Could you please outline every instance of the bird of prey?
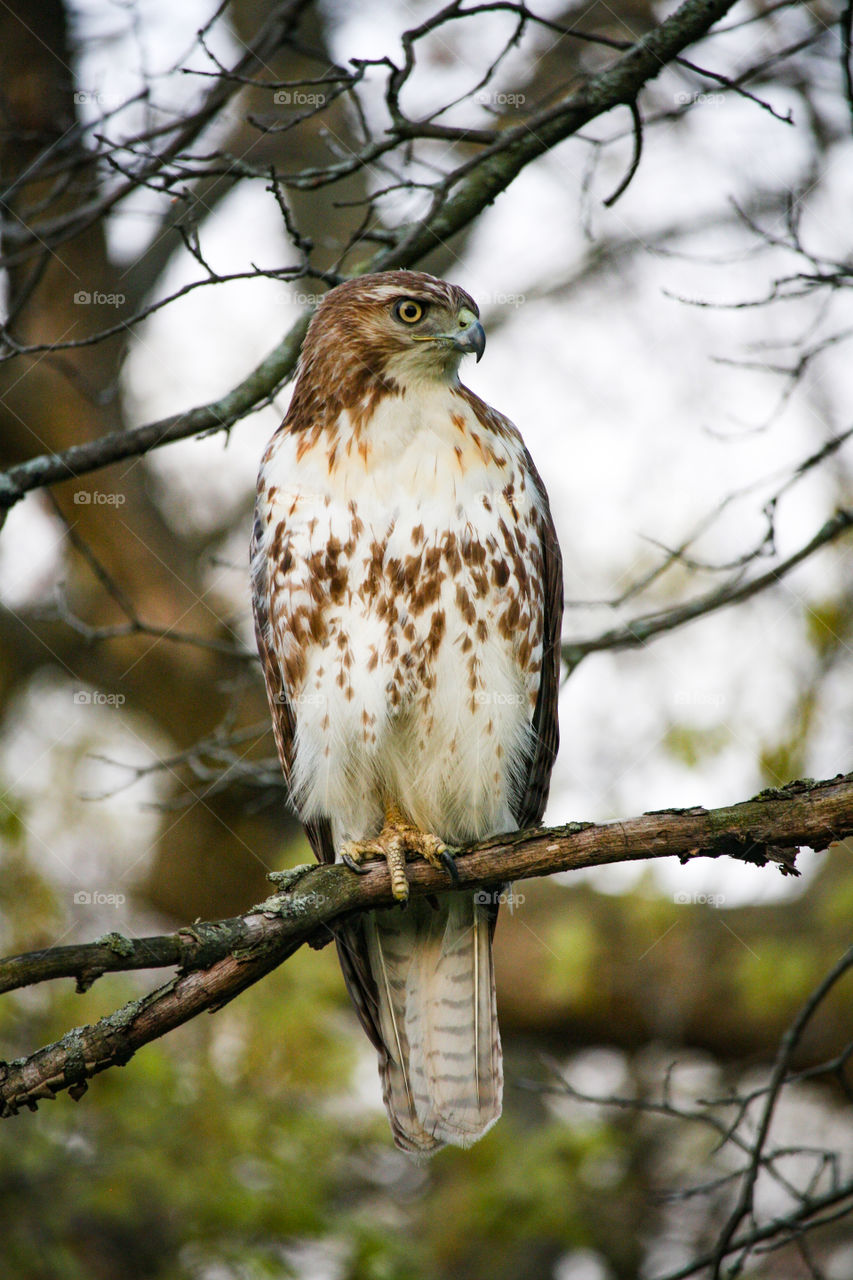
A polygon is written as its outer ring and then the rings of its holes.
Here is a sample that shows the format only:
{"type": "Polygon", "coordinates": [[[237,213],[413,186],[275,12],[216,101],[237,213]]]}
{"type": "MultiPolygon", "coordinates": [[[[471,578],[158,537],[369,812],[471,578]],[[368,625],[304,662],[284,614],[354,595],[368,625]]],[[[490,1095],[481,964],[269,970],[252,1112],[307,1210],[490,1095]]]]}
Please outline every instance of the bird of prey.
{"type": "MultiPolygon", "coordinates": [[[[406,860],[420,856],[452,870],[453,847],[540,822],[558,742],[557,710],[562,589],[561,558],[545,489],[516,427],[458,381],[459,362],[467,352],[481,356],[486,342],[476,303],[461,288],[420,272],[396,270],[351,279],[328,292],[316,311],[305,339],[289,411],[266,449],[260,470],[252,551],[254,612],[276,741],[289,792],[317,858],[361,869],[370,859],[386,859],[395,898],[407,902],[406,860]]],[[[468,1147],[500,1116],[503,1077],[491,948],[498,894],[450,889],[365,915],[335,930],[340,962],[357,1014],[378,1052],[384,1099],[398,1147],[428,1154],[448,1143],[468,1147]]]]}

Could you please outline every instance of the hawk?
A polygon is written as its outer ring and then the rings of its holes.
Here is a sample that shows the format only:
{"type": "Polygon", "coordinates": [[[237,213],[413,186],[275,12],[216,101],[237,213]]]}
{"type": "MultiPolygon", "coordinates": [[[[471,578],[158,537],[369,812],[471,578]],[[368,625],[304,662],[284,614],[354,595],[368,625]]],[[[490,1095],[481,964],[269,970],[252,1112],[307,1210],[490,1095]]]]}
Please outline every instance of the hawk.
{"type": "MultiPolygon", "coordinates": [[[[320,862],[343,861],[357,871],[367,859],[386,859],[395,898],[407,902],[406,859],[421,856],[454,872],[450,848],[540,822],[558,743],[557,709],[562,591],[561,558],[545,488],[516,427],[458,381],[462,355],[484,353],[485,337],[475,301],[459,287],[420,272],[396,270],[351,279],[327,293],[306,335],[289,412],[266,449],[260,470],[252,551],[254,617],[278,752],[293,803],[320,862]]],[[[384,1099],[397,1145],[416,1154],[477,1141],[501,1115],[502,1069],[491,944],[499,895],[452,889],[363,916],[335,929],[340,962],[357,1014],[378,1052],[384,1099]]]]}

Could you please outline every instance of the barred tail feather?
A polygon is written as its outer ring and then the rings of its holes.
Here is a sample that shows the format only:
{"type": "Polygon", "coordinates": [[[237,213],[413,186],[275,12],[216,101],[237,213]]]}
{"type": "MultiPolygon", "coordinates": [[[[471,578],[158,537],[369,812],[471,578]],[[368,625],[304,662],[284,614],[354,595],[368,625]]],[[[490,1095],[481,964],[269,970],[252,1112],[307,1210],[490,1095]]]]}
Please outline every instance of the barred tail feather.
{"type": "Polygon", "coordinates": [[[378,1023],[385,1049],[380,1061],[385,1102],[398,1146],[425,1154],[448,1144],[466,1147],[481,1137],[501,1115],[502,1061],[496,1010],[494,977],[488,914],[470,893],[439,894],[436,908],[424,900],[412,901],[406,911],[374,912],[364,920],[369,965],[378,997],[378,1023]]]}

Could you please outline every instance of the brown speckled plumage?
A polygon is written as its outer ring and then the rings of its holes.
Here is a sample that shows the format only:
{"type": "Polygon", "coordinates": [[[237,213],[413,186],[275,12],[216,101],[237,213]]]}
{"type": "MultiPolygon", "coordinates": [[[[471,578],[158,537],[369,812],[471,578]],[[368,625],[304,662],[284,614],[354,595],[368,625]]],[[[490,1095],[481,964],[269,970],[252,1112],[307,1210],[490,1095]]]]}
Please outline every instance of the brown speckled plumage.
{"type": "MultiPolygon", "coordinates": [[[[289,412],[264,455],[259,481],[252,560],[256,623],[278,750],[291,793],[318,858],[330,862],[340,853],[410,831],[413,848],[462,843],[542,818],[556,748],[562,584],[560,554],[543,484],[514,425],[457,381],[458,360],[477,338],[476,305],[461,289],[420,273],[390,272],[349,281],[326,296],[309,328],[289,412]],[[400,307],[414,302],[421,315],[415,324],[404,324],[400,307]]],[[[405,912],[377,912],[337,933],[342,968],[361,1020],[379,1052],[386,1102],[398,1145],[417,1151],[476,1140],[500,1113],[501,1072],[490,947],[496,908],[460,891],[441,895],[436,909],[419,900],[405,912]]]]}

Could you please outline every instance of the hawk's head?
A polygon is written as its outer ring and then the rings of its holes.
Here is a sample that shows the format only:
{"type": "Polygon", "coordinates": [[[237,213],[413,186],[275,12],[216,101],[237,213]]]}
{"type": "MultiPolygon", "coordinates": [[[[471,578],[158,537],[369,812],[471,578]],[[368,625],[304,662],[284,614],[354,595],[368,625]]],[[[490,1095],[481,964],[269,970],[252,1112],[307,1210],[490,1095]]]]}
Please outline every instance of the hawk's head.
{"type": "Polygon", "coordinates": [[[399,270],[358,277],[335,288],[322,301],[310,325],[303,352],[303,367],[320,363],[338,367],[342,379],[367,376],[404,387],[413,381],[428,380],[454,381],[462,355],[474,352],[479,360],[486,344],[475,301],[463,289],[424,273],[399,270]]]}

